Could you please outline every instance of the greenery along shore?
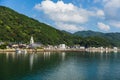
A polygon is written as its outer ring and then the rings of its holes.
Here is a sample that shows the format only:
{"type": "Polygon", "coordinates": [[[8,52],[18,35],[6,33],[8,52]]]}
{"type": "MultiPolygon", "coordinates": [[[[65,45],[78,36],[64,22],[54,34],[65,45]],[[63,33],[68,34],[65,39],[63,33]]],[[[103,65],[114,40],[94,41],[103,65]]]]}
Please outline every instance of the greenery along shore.
{"type": "Polygon", "coordinates": [[[0,6],[0,42],[17,42],[28,43],[31,36],[31,35],[34,36],[35,42],[40,42],[45,45],[49,45],[47,44],[53,45],[57,45],[63,43],[67,45],[74,45],[79,44],[86,47],[93,46],[97,47],[98,46],[118,46],[116,47],[120,46],[120,39],[114,37],[116,36],[111,35],[109,36],[110,38],[105,37],[101,36],[89,36],[85,37],[69,33],[65,31],[61,31],[50,26],[46,24],[40,22],[32,18],[26,16],[22,14],[18,13],[15,11],[9,8],[2,6],[0,6]]]}

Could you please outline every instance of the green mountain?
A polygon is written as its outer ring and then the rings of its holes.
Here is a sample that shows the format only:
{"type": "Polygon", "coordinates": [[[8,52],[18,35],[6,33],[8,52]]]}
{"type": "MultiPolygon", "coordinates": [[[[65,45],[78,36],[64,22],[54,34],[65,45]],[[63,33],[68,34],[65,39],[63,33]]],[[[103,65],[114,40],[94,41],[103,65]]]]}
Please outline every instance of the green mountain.
{"type": "Polygon", "coordinates": [[[92,37],[99,37],[105,39],[107,42],[108,40],[108,44],[109,43],[113,46],[120,46],[120,33],[105,33],[92,31],[88,30],[89,31],[79,31],[74,33],[74,35],[80,36],[85,38],[92,37]]]}
{"type": "Polygon", "coordinates": [[[104,35],[104,33],[92,31],[90,30],[86,31],[79,31],[74,33],[74,35],[79,36],[85,37],[96,36],[100,36],[104,35]]]}
{"type": "Polygon", "coordinates": [[[73,36],[69,34],[56,29],[50,26],[40,22],[32,18],[26,16],[22,14],[17,13],[17,12],[9,8],[2,6],[0,6],[0,41],[6,42],[4,41],[15,42],[29,42],[31,35],[34,37],[36,42],[41,42],[43,44],[49,44],[54,45],[63,43],[68,44],[73,44],[73,36]]]}
{"type": "Polygon", "coordinates": [[[82,46],[88,47],[93,46],[97,47],[102,46],[120,46],[120,34],[118,33],[111,33],[107,34],[98,32],[91,31],[87,31],[77,32],[73,34],[70,33],[65,31],[61,31],[50,26],[40,22],[32,18],[26,16],[22,14],[18,13],[15,11],[7,7],[1,6],[0,7],[0,42],[16,42],[29,43],[31,35],[32,37],[33,35],[35,42],[40,42],[45,45],[49,44],[52,45],[62,44],[63,43],[69,45],[73,45],[78,44],[82,46]]]}

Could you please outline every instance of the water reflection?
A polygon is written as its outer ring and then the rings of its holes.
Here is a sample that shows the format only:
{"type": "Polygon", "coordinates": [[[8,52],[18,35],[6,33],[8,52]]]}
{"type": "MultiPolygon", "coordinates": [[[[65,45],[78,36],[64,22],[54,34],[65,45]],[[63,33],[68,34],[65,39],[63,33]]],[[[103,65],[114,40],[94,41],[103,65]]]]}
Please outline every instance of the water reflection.
{"type": "Polygon", "coordinates": [[[106,54],[107,53],[110,51],[106,50],[106,54]]]}
{"type": "Polygon", "coordinates": [[[11,53],[11,55],[14,62],[15,60],[16,54],[15,53],[11,53]]]}
{"type": "Polygon", "coordinates": [[[101,50],[100,53],[103,53],[105,51],[101,50]]]}
{"type": "Polygon", "coordinates": [[[10,59],[9,58],[9,53],[7,51],[6,56],[6,60],[10,59]]]}
{"type": "Polygon", "coordinates": [[[103,60],[104,53],[100,53],[100,59],[103,60]]]}
{"type": "Polygon", "coordinates": [[[94,52],[95,53],[81,52],[50,52],[44,52],[42,53],[24,54],[8,53],[4,54],[0,54],[0,80],[114,80],[112,79],[119,80],[120,78],[119,76],[120,72],[120,54],[118,53],[110,53],[102,52],[98,53],[94,52]]]}
{"type": "Polygon", "coordinates": [[[60,53],[62,54],[62,61],[66,60],[65,59],[65,52],[60,53]]]}
{"type": "Polygon", "coordinates": [[[6,57],[6,61],[10,60],[8,59],[11,58],[14,62],[15,57],[16,59],[16,54],[15,53],[11,53],[7,52],[6,54],[5,52],[6,57]]]}
{"type": "Polygon", "coordinates": [[[49,59],[50,59],[51,52],[46,52],[42,53],[44,54],[44,60],[49,59]]]}
{"type": "Polygon", "coordinates": [[[30,61],[29,59],[30,63],[30,70],[32,70],[34,61],[34,54],[31,54],[30,57],[30,61]]]}
{"type": "Polygon", "coordinates": [[[113,56],[114,54],[114,59],[120,58],[119,57],[118,52],[114,52],[113,56]]]}
{"type": "Polygon", "coordinates": [[[114,49],[114,53],[117,53],[119,51],[115,50],[114,49]]]}

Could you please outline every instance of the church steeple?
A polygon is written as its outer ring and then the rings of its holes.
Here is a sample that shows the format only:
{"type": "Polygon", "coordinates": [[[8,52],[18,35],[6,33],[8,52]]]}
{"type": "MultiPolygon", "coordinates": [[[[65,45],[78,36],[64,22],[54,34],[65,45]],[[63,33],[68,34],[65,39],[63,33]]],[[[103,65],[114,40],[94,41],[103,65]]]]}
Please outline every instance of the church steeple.
{"type": "Polygon", "coordinates": [[[30,44],[34,44],[34,40],[32,35],[31,37],[30,42],[30,44]]]}

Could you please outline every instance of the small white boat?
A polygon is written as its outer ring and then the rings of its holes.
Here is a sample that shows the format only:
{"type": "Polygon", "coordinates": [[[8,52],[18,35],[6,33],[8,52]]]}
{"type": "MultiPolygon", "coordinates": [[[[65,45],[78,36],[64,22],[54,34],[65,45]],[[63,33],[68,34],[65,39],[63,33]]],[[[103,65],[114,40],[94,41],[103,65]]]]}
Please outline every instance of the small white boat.
{"type": "Polygon", "coordinates": [[[21,53],[21,50],[20,49],[16,49],[15,52],[17,53],[21,53]]]}
{"type": "Polygon", "coordinates": [[[15,52],[18,53],[22,53],[26,54],[27,52],[27,50],[16,49],[15,52]]]}
{"type": "Polygon", "coordinates": [[[27,52],[27,50],[21,50],[21,54],[22,53],[26,54],[27,52]]]}

